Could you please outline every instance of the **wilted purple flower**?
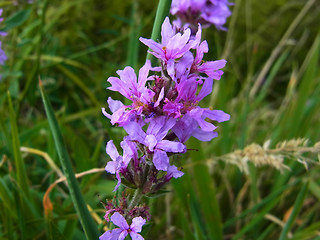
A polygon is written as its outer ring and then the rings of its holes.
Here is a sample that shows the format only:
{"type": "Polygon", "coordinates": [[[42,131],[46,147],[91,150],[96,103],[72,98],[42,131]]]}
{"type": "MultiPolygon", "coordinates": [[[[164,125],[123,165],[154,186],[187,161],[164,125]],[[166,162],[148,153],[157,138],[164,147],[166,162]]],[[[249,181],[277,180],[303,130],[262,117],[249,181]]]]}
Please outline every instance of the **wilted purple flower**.
{"type": "Polygon", "coordinates": [[[129,141],[125,139],[121,142],[121,146],[123,150],[123,156],[119,155],[119,154],[112,140],[111,140],[107,143],[106,150],[106,151],[109,156],[113,160],[108,162],[106,167],[105,168],[106,171],[112,174],[116,174],[116,179],[117,177],[118,182],[114,190],[115,192],[121,184],[121,180],[120,173],[126,171],[126,169],[131,159],[137,160],[138,159],[138,155],[137,150],[134,143],[129,141]]]}
{"type": "Polygon", "coordinates": [[[205,27],[214,24],[216,28],[222,30],[227,30],[222,26],[226,23],[226,19],[231,15],[231,11],[230,11],[228,6],[233,4],[226,0],[172,0],[171,10],[170,11],[172,15],[177,15],[178,19],[179,19],[178,24],[188,24],[192,28],[196,27],[200,23],[205,27]]]}
{"type": "Polygon", "coordinates": [[[166,140],[164,140],[168,132],[175,124],[176,120],[172,118],[168,118],[164,116],[159,116],[161,117],[153,118],[150,122],[146,133],[137,122],[132,122],[124,127],[126,131],[129,135],[130,139],[137,141],[147,147],[147,150],[151,153],[153,153],[153,163],[157,170],[167,171],[169,164],[169,157],[167,156],[167,152],[177,153],[181,153],[185,152],[186,148],[182,143],[166,140]]]}
{"type": "Polygon", "coordinates": [[[116,212],[111,216],[111,222],[112,220],[113,224],[119,227],[112,230],[109,230],[99,237],[100,240],[123,240],[129,233],[132,239],[133,240],[143,240],[144,238],[139,234],[138,233],[142,231],[142,227],[146,222],[146,220],[141,217],[136,217],[132,219],[132,224],[129,226],[127,222],[123,216],[120,213],[116,212]]]}

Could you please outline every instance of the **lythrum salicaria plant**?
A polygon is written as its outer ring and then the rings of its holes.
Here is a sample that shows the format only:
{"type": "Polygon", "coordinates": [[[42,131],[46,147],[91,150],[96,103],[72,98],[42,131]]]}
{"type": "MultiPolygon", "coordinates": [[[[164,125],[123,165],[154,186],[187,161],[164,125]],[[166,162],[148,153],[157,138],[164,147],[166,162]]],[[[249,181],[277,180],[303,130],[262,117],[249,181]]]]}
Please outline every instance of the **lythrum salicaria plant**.
{"type": "Polygon", "coordinates": [[[222,68],[226,65],[226,60],[208,61],[203,61],[204,53],[208,53],[208,45],[206,41],[201,41],[201,25],[199,24],[196,34],[192,35],[191,29],[187,28],[183,30],[171,24],[167,16],[162,25],[160,42],[140,37],[140,41],[150,48],[149,52],[159,60],[159,66],[152,66],[148,59],[137,75],[132,67],[127,66],[122,70],[117,71],[118,77],[109,77],[108,82],[112,85],[107,89],[118,92],[130,101],[130,105],[125,105],[121,101],[108,98],[109,110],[102,109],[103,114],[109,119],[113,125],[124,128],[128,135],[121,141],[122,154],[119,153],[112,140],[107,143],[106,150],[112,161],[108,162],[105,168],[108,173],[115,174],[117,181],[114,191],[118,189],[121,183],[137,190],[132,197],[127,195],[126,190],[122,191],[122,197],[114,201],[109,201],[106,205],[105,219],[119,227],[104,233],[99,239],[124,239],[129,233],[132,239],[143,239],[139,233],[150,216],[147,205],[139,203],[143,196],[157,193],[173,178],[180,178],[184,173],[175,164],[176,156],[180,156],[188,151],[184,143],[192,136],[202,141],[210,141],[218,135],[214,130],[218,128],[206,119],[218,122],[230,120],[229,115],[220,110],[213,110],[209,108],[201,108],[198,103],[207,95],[211,94],[214,80],[220,80],[223,73],[222,68]]]}

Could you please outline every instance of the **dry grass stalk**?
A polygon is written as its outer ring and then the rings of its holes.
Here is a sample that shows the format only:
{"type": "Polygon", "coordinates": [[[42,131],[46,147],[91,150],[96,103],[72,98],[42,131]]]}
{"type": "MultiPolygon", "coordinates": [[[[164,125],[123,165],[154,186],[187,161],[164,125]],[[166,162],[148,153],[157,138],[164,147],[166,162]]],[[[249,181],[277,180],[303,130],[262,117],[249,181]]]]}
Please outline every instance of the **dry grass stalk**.
{"type": "Polygon", "coordinates": [[[247,174],[249,173],[248,162],[252,163],[256,167],[266,166],[270,166],[280,171],[289,170],[291,169],[284,163],[284,159],[292,159],[297,161],[301,163],[308,169],[308,163],[318,163],[311,158],[305,155],[305,153],[309,153],[318,154],[318,158],[320,162],[320,142],[315,143],[312,147],[308,147],[308,139],[300,138],[277,143],[276,148],[270,149],[270,140],[266,141],[262,146],[258,144],[254,143],[247,146],[242,150],[237,150],[231,153],[218,157],[218,159],[237,166],[241,171],[247,174]]]}

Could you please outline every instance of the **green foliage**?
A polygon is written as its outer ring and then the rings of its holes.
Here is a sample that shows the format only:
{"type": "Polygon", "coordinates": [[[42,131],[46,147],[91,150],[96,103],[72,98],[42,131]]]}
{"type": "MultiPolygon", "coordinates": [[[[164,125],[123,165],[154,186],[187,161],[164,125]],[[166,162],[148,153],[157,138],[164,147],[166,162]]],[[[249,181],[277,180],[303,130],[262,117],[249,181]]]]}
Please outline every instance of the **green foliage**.
{"type": "MultiPolygon", "coordinates": [[[[138,41],[138,36],[159,38],[158,26],[163,16],[154,22],[158,3],[153,1],[112,1],[84,0],[35,1],[32,5],[20,0],[17,5],[12,5],[12,1],[1,1],[0,5],[3,9],[4,22],[0,23],[0,29],[8,32],[8,36],[1,38],[2,46],[9,58],[4,66],[0,66],[2,78],[0,84],[0,210],[0,239],[86,239],[86,233],[94,238],[104,231],[104,207],[100,202],[113,197],[112,191],[116,183],[103,169],[109,159],[105,152],[105,144],[110,138],[119,143],[124,135],[122,129],[113,127],[101,114],[101,107],[107,107],[106,100],[109,96],[119,100],[120,95],[105,89],[109,86],[106,79],[127,64],[139,69],[146,59],[146,47],[138,41]],[[67,172],[68,178],[75,173],[101,168],[100,170],[68,181],[69,187],[76,188],[75,192],[69,190],[65,181],[52,186],[60,176],[51,163],[67,172]],[[40,77],[48,95],[44,100],[50,115],[46,116],[37,82],[40,77]],[[58,121],[65,140],[65,146],[57,137],[58,121]],[[40,150],[44,155],[35,154],[20,147],[26,147],[40,150]],[[71,159],[67,166],[58,160],[62,157],[68,160],[67,154],[71,159]],[[89,213],[86,205],[94,210],[89,213]],[[48,108],[50,100],[53,109],[48,108]],[[76,181],[80,183],[77,190],[76,181]]],[[[144,198],[151,203],[152,222],[142,231],[146,239],[289,239],[317,239],[320,225],[319,164],[309,162],[307,171],[294,155],[287,156],[283,162],[291,168],[281,173],[268,164],[259,168],[250,162],[248,175],[239,171],[238,167],[227,162],[224,157],[253,143],[262,144],[269,140],[270,150],[281,141],[301,137],[310,139],[309,147],[320,141],[320,67],[319,58],[320,48],[319,15],[320,7],[316,0],[300,1],[287,0],[263,1],[253,0],[247,1],[235,0],[232,17],[228,21],[228,32],[219,31],[212,27],[203,30],[203,36],[208,42],[210,51],[204,58],[211,60],[225,58],[228,62],[221,80],[215,82],[213,94],[204,100],[203,106],[223,110],[231,115],[231,121],[219,124],[219,137],[208,143],[190,140],[186,157],[179,162],[185,174],[182,178],[175,180],[156,198],[144,198]]],[[[309,152],[299,152],[301,156],[317,161],[316,155],[309,152]]],[[[162,4],[170,1],[158,1],[162,4]]]]}

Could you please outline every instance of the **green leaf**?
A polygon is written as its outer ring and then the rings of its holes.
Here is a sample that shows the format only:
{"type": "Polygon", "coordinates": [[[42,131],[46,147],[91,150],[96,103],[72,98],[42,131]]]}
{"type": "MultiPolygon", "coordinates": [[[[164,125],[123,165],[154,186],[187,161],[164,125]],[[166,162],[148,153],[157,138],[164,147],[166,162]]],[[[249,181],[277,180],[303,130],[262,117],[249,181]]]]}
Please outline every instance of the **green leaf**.
{"type": "Polygon", "coordinates": [[[216,196],[216,190],[213,181],[212,177],[210,175],[208,168],[205,164],[201,164],[206,160],[202,149],[201,144],[198,140],[192,139],[189,143],[188,147],[192,149],[196,149],[199,151],[190,151],[191,158],[194,165],[193,171],[194,173],[194,183],[197,190],[200,208],[204,218],[207,232],[208,232],[208,239],[221,240],[223,239],[222,222],[220,214],[220,210],[218,202],[216,196]]]}
{"type": "Polygon", "coordinates": [[[97,227],[90,214],[88,210],[85,202],[82,195],[77,181],[74,174],[71,163],[64,141],[56,118],[49,99],[44,90],[40,82],[40,89],[43,102],[48,120],[51,131],[52,132],[56,148],[66,178],[68,183],[68,187],[71,195],[72,200],[74,204],[87,239],[98,239],[99,233],[97,227]]]}
{"type": "Polygon", "coordinates": [[[304,201],[307,195],[309,186],[309,184],[308,182],[304,184],[300,191],[296,200],[294,204],[293,209],[287,222],[282,230],[279,240],[283,240],[287,239],[288,232],[289,232],[292,226],[295,221],[297,216],[301,209],[304,201]]]}
{"type": "Polygon", "coordinates": [[[27,176],[25,166],[21,156],[20,147],[20,142],[18,133],[18,129],[16,121],[16,116],[14,111],[11,96],[9,91],[8,94],[8,100],[9,104],[10,120],[11,129],[12,141],[12,149],[15,161],[16,172],[17,182],[19,186],[26,195],[28,197],[30,197],[30,195],[27,176]]]}
{"type": "Polygon", "coordinates": [[[26,10],[21,10],[17,12],[16,11],[13,15],[6,19],[5,24],[6,22],[6,26],[3,30],[3,31],[7,31],[13,28],[21,25],[29,18],[31,11],[31,9],[24,9],[26,10]]]}

